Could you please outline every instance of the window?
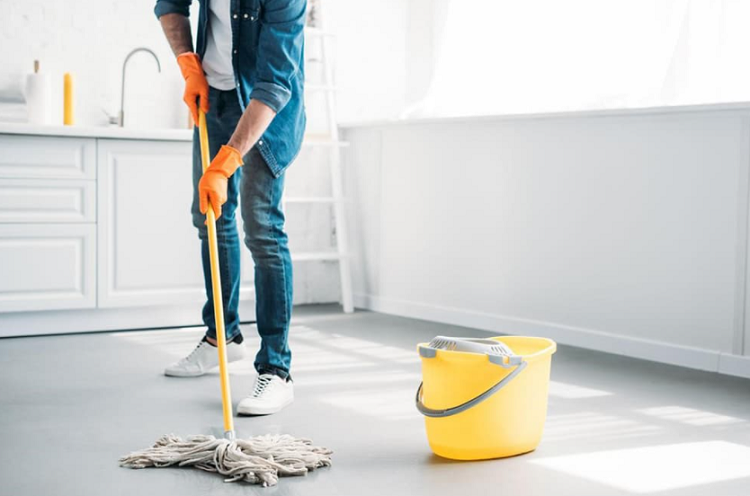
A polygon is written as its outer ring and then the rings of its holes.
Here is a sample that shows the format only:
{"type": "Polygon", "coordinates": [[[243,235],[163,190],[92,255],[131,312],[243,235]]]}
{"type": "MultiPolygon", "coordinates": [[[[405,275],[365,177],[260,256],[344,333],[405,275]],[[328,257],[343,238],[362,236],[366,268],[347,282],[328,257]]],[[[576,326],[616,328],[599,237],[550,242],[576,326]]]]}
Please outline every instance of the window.
{"type": "Polygon", "coordinates": [[[734,102],[750,100],[750,2],[739,0],[444,0],[436,2],[433,30],[432,77],[426,96],[407,112],[407,117],[454,116],[547,112],[734,102]]]}

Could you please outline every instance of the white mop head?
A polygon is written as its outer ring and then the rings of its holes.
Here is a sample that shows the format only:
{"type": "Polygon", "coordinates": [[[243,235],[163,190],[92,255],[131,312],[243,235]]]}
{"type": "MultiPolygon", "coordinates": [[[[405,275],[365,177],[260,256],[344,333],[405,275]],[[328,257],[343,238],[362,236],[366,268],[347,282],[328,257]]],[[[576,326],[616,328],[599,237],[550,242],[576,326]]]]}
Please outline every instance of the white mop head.
{"type": "Polygon", "coordinates": [[[231,441],[203,435],[192,436],[184,440],[174,435],[164,435],[150,448],[132,453],[120,459],[120,466],[134,468],[181,466],[190,466],[210,472],[217,472],[226,477],[225,482],[244,481],[265,486],[276,485],[280,476],[298,476],[320,467],[331,466],[331,451],[322,447],[313,446],[311,440],[295,438],[289,435],[270,435],[258,436],[247,439],[236,439],[231,441]]]}

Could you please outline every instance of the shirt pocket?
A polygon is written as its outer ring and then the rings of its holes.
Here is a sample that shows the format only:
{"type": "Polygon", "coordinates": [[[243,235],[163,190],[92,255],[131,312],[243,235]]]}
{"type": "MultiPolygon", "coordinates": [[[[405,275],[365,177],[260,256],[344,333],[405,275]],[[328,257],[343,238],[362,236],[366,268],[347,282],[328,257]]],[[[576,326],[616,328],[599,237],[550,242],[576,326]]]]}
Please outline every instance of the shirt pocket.
{"type": "Polygon", "coordinates": [[[242,14],[242,18],[243,22],[251,23],[257,25],[260,19],[261,9],[260,0],[251,0],[244,3],[244,10],[242,14]]]}

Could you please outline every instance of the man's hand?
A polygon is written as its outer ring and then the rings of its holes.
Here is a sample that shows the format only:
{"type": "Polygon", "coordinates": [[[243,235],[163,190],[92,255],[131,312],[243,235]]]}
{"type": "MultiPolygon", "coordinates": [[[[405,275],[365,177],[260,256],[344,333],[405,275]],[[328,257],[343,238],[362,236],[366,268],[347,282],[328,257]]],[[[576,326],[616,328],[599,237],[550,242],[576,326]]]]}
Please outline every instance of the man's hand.
{"type": "Polygon", "coordinates": [[[215,214],[216,220],[221,216],[222,206],[227,200],[227,189],[228,179],[243,163],[239,150],[227,145],[223,145],[203,175],[199,183],[199,205],[201,213],[207,214],[209,202],[215,214]]]}
{"type": "Polygon", "coordinates": [[[180,54],[177,59],[180,68],[185,81],[185,89],[183,99],[191,111],[194,123],[197,127],[198,123],[198,98],[200,107],[206,114],[209,110],[209,86],[203,71],[200,59],[197,54],[190,52],[180,54]]]}

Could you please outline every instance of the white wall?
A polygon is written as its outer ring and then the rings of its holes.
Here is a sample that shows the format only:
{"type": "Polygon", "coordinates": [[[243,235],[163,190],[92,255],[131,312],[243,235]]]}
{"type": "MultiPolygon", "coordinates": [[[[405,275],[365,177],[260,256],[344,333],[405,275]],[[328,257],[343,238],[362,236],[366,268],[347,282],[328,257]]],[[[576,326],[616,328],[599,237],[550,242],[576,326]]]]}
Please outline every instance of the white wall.
{"type": "Polygon", "coordinates": [[[351,222],[355,246],[355,285],[359,307],[507,333],[547,335],[565,343],[711,370],[750,374],[750,362],[735,357],[749,352],[750,337],[745,336],[748,181],[750,161],[750,108],[723,111],[671,112],[660,111],[515,117],[352,127],[345,131],[353,146],[349,153],[349,193],[355,202],[351,222]]]}

